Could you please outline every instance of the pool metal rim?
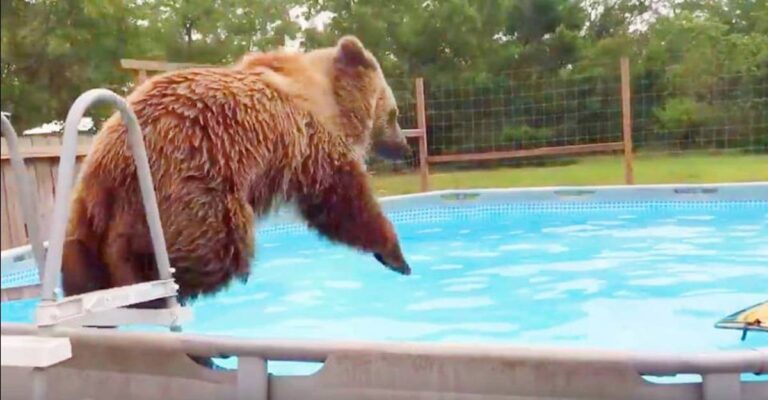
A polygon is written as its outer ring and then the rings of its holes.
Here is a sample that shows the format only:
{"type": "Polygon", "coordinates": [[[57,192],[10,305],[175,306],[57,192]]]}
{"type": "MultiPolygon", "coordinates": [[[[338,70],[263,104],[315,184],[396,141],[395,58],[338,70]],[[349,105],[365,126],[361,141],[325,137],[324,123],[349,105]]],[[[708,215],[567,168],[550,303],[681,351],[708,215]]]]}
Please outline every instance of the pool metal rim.
{"type": "MultiPolygon", "coordinates": [[[[759,347],[746,350],[729,350],[693,353],[624,351],[564,346],[526,346],[517,344],[463,343],[438,343],[399,341],[390,341],[279,339],[258,339],[184,333],[146,332],[131,332],[90,328],[60,328],[46,331],[46,335],[75,339],[85,342],[98,342],[103,345],[150,350],[180,351],[188,354],[206,357],[228,355],[243,357],[256,357],[271,361],[324,362],[331,356],[339,354],[362,353],[398,354],[416,356],[465,357],[479,357],[496,360],[550,360],[556,362],[611,363],[619,362],[628,363],[641,375],[662,376],[680,374],[746,373],[762,374],[768,373],[768,348],[759,347]]],[[[35,335],[43,333],[32,324],[9,323],[3,322],[0,326],[3,335],[35,335]]]]}
{"type": "Polygon", "coordinates": [[[622,184],[610,185],[572,185],[550,186],[530,186],[522,187],[488,188],[450,189],[432,190],[427,192],[388,196],[382,197],[383,200],[405,198],[420,197],[443,193],[458,192],[483,192],[487,193],[498,192],[508,193],[523,192],[543,192],[567,189],[606,190],[632,191],[639,189],[655,189],[660,190],[690,188],[710,188],[714,187],[719,188],[768,188],[768,181],[751,181],[749,182],[729,182],[707,183],[665,183],[649,184],[627,185],[622,184]]]}
{"type": "Polygon", "coordinates": [[[598,191],[630,192],[640,190],[648,190],[655,191],[659,194],[671,194],[668,190],[683,189],[704,189],[713,188],[736,189],[762,189],[767,192],[763,194],[762,199],[768,200],[768,181],[752,181],[746,182],[700,183],[681,184],[677,183],[660,184],[614,185],[575,185],[528,187],[496,188],[477,188],[436,190],[418,193],[400,195],[384,196],[379,199],[383,202],[388,202],[426,197],[433,197],[437,195],[457,193],[505,194],[528,193],[535,193],[539,192],[552,193],[565,190],[575,190],[598,191]]]}
{"type": "MultiPolygon", "coordinates": [[[[427,207],[439,207],[454,208],[466,206],[532,203],[557,207],[600,203],[602,204],[662,202],[686,204],[737,202],[768,202],[768,181],[707,184],[703,183],[697,184],[610,185],[596,186],[565,186],[505,188],[451,189],[382,197],[378,199],[382,208],[387,214],[427,207]]],[[[260,227],[295,226],[305,225],[293,205],[288,204],[265,217],[260,223],[260,227]]]]}

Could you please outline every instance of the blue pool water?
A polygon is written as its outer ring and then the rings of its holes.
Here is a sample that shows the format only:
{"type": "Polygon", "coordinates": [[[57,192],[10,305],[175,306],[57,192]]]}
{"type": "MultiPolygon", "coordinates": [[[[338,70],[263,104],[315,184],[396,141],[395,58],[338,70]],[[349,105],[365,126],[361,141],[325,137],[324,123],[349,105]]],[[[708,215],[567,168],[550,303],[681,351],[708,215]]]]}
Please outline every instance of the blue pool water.
{"type": "MultiPolygon", "coordinates": [[[[258,257],[247,285],[236,284],[217,297],[199,300],[194,306],[194,321],[184,326],[184,331],[258,338],[360,339],[441,342],[493,342],[529,345],[555,345],[633,350],[696,352],[768,346],[767,333],[753,332],[740,342],[740,331],[717,329],[713,326],[720,318],[768,298],[768,202],[752,202],[739,205],[724,203],[692,206],[655,203],[607,207],[576,207],[572,209],[512,207],[470,211],[455,209],[412,211],[396,222],[403,249],[414,271],[412,276],[400,276],[384,268],[372,257],[319,239],[315,234],[303,231],[261,234],[257,239],[258,257]]],[[[3,321],[30,321],[34,305],[32,300],[2,304],[3,321]]]]}

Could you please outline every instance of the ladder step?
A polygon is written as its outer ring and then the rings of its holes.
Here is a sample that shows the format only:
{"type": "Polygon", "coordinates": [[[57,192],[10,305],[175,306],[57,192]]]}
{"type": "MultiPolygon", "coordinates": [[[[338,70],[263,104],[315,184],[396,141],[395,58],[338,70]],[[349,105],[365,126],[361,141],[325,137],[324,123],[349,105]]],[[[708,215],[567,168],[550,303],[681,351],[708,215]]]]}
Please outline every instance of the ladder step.
{"type": "Polygon", "coordinates": [[[75,319],[80,319],[88,314],[112,311],[129,305],[141,303],[161,298],[176,297],[178,286],[173,279],[166,279],[95,291],[62,298],[54,302],[48,301],[40,301],[36,311],[37,326],[51,326],[75,319]]]}
{"type": "Polygon", "coordinates": [[[61,326],[68,326],[77,327],[81,326],[96,327],[112,327],[126,325],[151,325],[168,327],[179,326],[184,323],[191,321],[192,317],[192,311],[189,307],[175,306],[170,308],[158,309],[139,309],[121,308],[92,313],[60,323],[61,326]]]}

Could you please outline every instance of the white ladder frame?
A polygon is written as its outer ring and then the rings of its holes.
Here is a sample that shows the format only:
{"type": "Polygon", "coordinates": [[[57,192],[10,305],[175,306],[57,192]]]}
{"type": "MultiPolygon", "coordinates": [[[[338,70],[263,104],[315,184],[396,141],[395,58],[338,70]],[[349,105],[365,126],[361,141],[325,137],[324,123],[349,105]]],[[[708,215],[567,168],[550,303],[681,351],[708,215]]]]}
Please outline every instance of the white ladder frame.
{"type": "Polygon", "coordinates": [[[18,148],[18,135],[9,120],[3,114],[0,118],[0,131],[5,138],[7,143],[17,188],[20,194],[19,198],[22,212],[22,216],[26,224],[30,239],[33,255],[38,271],[39,276],[42,277],[44,267],[45,251],[38,224],[37,194],[30,184],[30,179],[22,157],[18,148]]]}
{"type": "Polygon", "coordinates": [[[16,133],[8,120],[2,116],[2,133],[8,138],[9,150],[21,196],[22,209],[28,228],[41,282],[41,300],[36,309],[35,318],[37,326],[50,328],[59,325],[117,326],[131,324],[147,324],[167,326],[174,330],[180,330],[180,324],[191,318],[191,312],[188,308],[180,306],[176,298],[178,287],[173,278],[169,260],[143,137],[137,118],[125,99],[109,90],[100,88],[87,91],[79,96],[70,108],[65,122],[50,236],[46,253],[42,242],[37,224],[36,199],[32,190],[23,160],[18,150],[16,133]],[[69,217],[70,199],[73,186],[79,122],[89,107],[98,103],[108,103],[117,108],[127,128],[129,146],[136,167],[141,194],[151,238],[159,275],[158,280],[85,293],[58,299],[55,292],[60,274],[66,230],[69,217]],[[163,309],[128,309],[123,307],[161,298],[167,298],[167,307],[163,309]]]}

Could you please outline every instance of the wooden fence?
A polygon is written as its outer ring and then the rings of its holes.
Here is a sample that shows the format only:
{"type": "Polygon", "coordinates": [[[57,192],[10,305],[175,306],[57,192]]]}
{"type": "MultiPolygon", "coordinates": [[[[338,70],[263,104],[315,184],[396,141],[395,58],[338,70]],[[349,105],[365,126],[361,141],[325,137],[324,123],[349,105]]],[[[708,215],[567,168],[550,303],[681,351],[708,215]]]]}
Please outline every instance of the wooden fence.
{"type": "MultiPolygon", "coordinates": [[[[630,184],[634,182],[633,173],[632,130],[630,114],[629,65],[627,59],[623,58],[620,63],[621,71],[621,89],[623,124],[622,128],[623,138],[621,142],[603,143],[484,153],[429,156],[427,144],[427,106],[425,98],[423,79],[417,78],[415,82],[416,112],[417,128],[403,130],[408,139],[417,139],[421,189],[425,191],[429,189],[429,164],[460,161],[487,160],[554,155],[570,155],[591,153],[624,151],[625,183],[630,184]]],[[[39,218],[42,238],[47,239],[56,188],[56,182],[61,141],[61,137],[56,135],[19,136],[19,146],[29,173],[37,188],[39,218]]],[[[0,220],[0,246],[3,250],[28,243],[27,229],[22,217],[18,195],[5,139],[2,139],[2,147],[0,153],[0,220]]],[[[150,72],[167,71],[207,65],[169,63],[139,60],[121,60],[122,68],[135,72],[136,82],[140,83],[147,79],[150,72]]],[[[87,155],[92,136],[79,135],[78,165],[83,156],[87,155]]]]}
{"type": "MultiPolygon", "coordinates": [[[[25,160],[29,177],[34,181],[38,203],[38,219],[42,237],[47,238],[50,225],[50,218],[53,208],[61,144],[61,137],[54,135],[36,135],[34,136],[19,136],[18,141],[19,149],[25,160]]],[[[3,137],[0,150],[0,245],[3,250],[28,243],[28,238],[26,226],[22,217],[21,208],[17,187],[10,161],[7,145],[3,137]]],[[[92,137],[81,134],[78,138],[77,165],[87,153],[92,137]]]]}

